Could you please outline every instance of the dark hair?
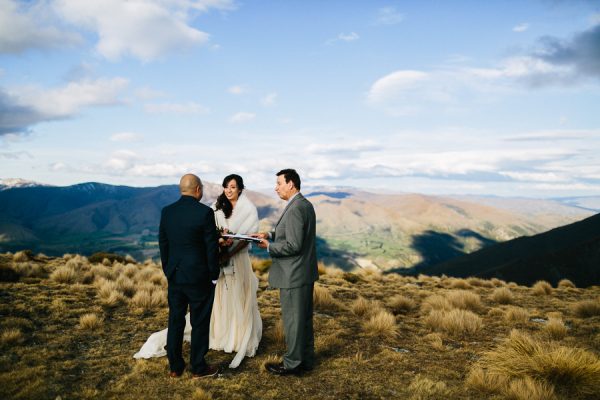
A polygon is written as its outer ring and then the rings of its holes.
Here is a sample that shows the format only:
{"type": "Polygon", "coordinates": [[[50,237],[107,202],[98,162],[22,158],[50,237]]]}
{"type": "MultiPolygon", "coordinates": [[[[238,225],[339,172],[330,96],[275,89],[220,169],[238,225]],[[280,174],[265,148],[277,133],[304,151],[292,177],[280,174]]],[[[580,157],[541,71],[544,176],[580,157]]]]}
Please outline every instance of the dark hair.
{"type": "MultiPolygon", "coordinates": [[[[229,200],[225,195],[224,191],[221,195],[219,195],[216,201],[216,210],[223,210],[226,219],[230,218],[232,214],[233,210],[233,206],[229,200]]],[[[236,174],[230,174],[224,178],[222,185],[223,188],[226,188],[228,184],[231,180],[235,180],[238,188],[241,194],[244,188],[243,178],[236,174]]]]}
{"type": "Polygon", "coordinates": [[[291,180],[297,190],[300,190],[301,186],[301,182],[300,177],[297,172],[293,169],[284,169],[282,170],[275,175],[277,176],[284,175],[285,181],[287,183],[291,180]]]}

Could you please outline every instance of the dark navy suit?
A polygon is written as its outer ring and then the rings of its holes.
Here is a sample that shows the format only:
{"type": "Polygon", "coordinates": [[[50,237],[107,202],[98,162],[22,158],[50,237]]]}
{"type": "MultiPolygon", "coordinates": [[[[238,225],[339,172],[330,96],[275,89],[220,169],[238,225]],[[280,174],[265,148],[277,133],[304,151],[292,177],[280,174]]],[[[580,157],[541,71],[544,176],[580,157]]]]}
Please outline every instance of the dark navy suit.
{"type": "Polygon", "coordinates": [[[202,373],[207,365],[204,357],[208,351],[210,319],[214,295],[214,286],[211,281],[218,279],[220,273],[218,263],[218,239],[213,210],[191,196],[183,195],[178,201],[162,209],[159,231],[159,243],[162,267],[168,281],[169,320],[167,338],[167,353],[171,371],[180,372],[186,367],[182,355],[182,345],[185,326],[185,316],[189,305],[192,330],[190,362],[192,373],[202,373]]]}

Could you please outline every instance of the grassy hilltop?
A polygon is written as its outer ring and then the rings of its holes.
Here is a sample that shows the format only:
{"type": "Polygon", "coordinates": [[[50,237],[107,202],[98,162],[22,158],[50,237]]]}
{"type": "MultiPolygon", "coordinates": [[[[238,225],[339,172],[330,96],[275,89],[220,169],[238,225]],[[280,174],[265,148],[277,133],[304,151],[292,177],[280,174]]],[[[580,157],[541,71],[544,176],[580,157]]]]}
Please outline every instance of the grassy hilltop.
{"type": "MultiPolygon", "coordinates": [[[[169,379],[166,357],[140,361],[131,358],[151,333],[167,326],[166,282],[160,267],[151,261],[139,263],[132,259],[89,259],[75,254],[56,258],[22,252],[0,255],[0,397],[4,399],[93,398],[254,399],[305,398],[334,399],[597,399],[600,392],[600,287],[578,288],[565,279],[554,288],[542,281],[529,288],[495,279],[428,277],[406,277],[363,270],[355,274],[320,265],[321,278],[315,289],[315,320],[317,368],[303,377],[274,377],[264,370],[265,362],[275,360],[284,352],[278,292],[267,287],[268,261],[254,260],[253,265],[260,282],[258,301],[264,325],[264,335],[256,357],[246,359],[237,370],[224,369],[218,378],[192,381],[187,371],[181,379],[169,379]]],[[[234,355],[210,351],[208,360],[226,365],[234,355]]],[[[184,344],[184,357],[189,356],[189,344],[184,344]]]]}

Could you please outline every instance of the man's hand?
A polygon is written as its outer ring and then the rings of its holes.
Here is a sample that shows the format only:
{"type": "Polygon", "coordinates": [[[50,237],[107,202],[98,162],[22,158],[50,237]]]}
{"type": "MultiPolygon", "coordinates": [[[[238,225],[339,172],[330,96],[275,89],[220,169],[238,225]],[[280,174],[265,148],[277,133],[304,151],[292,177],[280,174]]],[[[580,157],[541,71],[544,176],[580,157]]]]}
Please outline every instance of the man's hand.
{"type": "Polygon", "coordinates": [[[257,246],[260,248],[267,249],[269,244],[268,240],[269,234],[267,233],[253,233],[255,234],[250,234],[249,236],[257,238],[262,239],[261,242],[257,243],[257,246]]]}

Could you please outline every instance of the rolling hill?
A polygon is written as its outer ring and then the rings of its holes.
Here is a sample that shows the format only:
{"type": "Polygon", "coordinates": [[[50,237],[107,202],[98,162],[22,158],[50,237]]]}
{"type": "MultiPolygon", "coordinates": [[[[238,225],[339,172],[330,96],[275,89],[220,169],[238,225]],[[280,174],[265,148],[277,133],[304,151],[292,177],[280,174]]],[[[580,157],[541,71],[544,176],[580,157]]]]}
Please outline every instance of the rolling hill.
{"type": "Polygon", "coordinates": [[[600,284],[600,213],[583,220],[529,237],[522,237],[488,247],[467,255],[433,266],[414,269],[419,273],[460,277],[474,276],[484,278],[495,278],[527,285],[542,279],[554,284],[563,279],[568,279],[582,287],[600,284]]]}
{"type": "MultiPolygon", "coordinates": [[[[516,200],[502,199],[503,204],[515,203],[511,207],[489,204],[477,200],[414,194],[376,194],[349,188],[317,188],[304,192],[315,206],[318,220],[318,251],[322,260],[348,270],[358,267],[370,267],[386,270],[431,265],[474,251],[486,246],[525,235],[531,235],[587,217],[592,211],[547,200],[530,200],[528,208],[521,206],[516,200]]],[[[65,187],[45,186],[13,179],[11,184],[0,187],[0,251],[14,251],[26,248],[52,255],[61,255],[67,252],[86,254],[101,251],[128,253],[141,259],[157,256],[157,231],[161,208],[180,197],[177,186],[139,187],[116,186],[99,183],[84,183],[65,187]]],[[[258,207],[262,230],[266,230],[276,222],[285,203],[272,195],[246,190],[247,194],[258,207]]],[[[204,202],[210,204],[221,191],[220,185],[205,182],[204,202]]]]}

